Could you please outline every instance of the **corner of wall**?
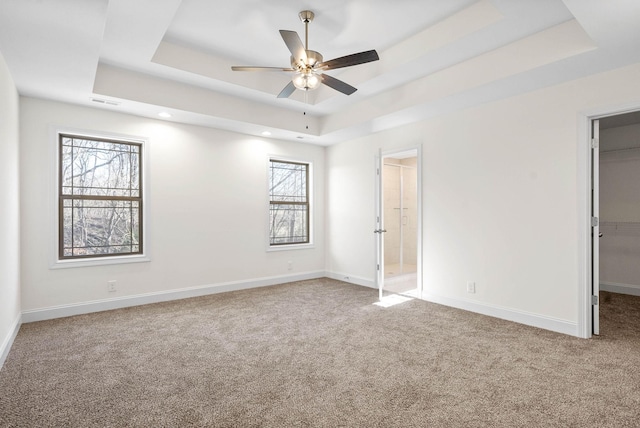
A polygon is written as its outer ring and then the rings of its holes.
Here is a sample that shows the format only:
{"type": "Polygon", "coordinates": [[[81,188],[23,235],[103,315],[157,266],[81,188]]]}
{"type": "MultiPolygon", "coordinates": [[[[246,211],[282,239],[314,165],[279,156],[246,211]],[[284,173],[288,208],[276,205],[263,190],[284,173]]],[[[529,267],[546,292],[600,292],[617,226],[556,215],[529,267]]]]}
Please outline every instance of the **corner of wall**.
{"type": "Polygon", "coordinates": [[[21,312],[20,285],[20,206],[19,135],[19,94],[3,56],[0,52],[0,111],[0,115],[3,119],[0,123],[0,205],[2,209],[0,213],[0,266],[0,336],[2,340],[0,350],[0,365],[4,362],[20,324],[21,312]]]}
{"type": "Polygon", "coordinates": [[[377,288],[374,280],[360,277],[344,273],[326,271],[325,274],[326,277],[337,280],[353,284],[367,287],[372,288],[377,288]]]}
{"type": "Polygon", "coordinates": [[[1,370],[12,346],[15,339],[20,328],[22,323],[22,318],[19,314],[12,326],[9,330],[7,335],[4,339],[0,345],[0,370],[1,370]]]}

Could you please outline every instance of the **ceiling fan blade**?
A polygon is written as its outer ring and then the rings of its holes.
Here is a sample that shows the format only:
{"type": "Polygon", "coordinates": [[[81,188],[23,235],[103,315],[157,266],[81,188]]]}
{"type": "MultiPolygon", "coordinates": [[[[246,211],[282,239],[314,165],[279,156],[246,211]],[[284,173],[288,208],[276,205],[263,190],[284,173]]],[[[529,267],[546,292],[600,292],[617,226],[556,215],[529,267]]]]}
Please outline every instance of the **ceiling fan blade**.
{"type": "Polygon", "coordinates": [[[291,80],[286,87],[278,94],[277,98],[288,98],[296,89],[296,88],[291,80]]]}
{"type": "Polygon", "coordinates": [[[358,89],[340,80],[326,74],[322,74],[320,75],[322,83],[344,94],[349,95],[353,94],[358,89]]]}
{"type": "Polygon", "coordinates": [[[320,63],[314,68],[316,69],[327,70],[340,68],[347,67],[379,60],[379,56],[375,50],[368,51],[357,53],[334,59],[320,63]]]}
{"type": "Polygon", "coordinates": [[[275,67],[270,67],[250,66],[233,66],[231,67],[233,71],[278,71],[291,72],[295,71],[295,70],[291,68],[275,67]]]}
{"type": "Polygon", "coordinates": [[[294,31],[284,30],[280,30],[280,33],[284,41],[291,53],[294,58],[296,63],[303,62],[303,64],[306,64],[307,58],[305,48],[298,34],[294,31]]]}

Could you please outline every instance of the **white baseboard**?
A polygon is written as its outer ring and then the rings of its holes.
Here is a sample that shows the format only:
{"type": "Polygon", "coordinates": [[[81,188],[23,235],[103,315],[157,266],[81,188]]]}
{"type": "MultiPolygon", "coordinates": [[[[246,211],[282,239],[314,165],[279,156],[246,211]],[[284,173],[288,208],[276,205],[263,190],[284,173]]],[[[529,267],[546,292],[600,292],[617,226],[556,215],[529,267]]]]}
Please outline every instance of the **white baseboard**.
{"type": "Polygon", "coordinates": [[[163,291],[88,302],[22,311],[22,322],[27,323],[109,310],[141,305],[201,296],[232,291],[268,286],[297,281],[320,278],[325,276],[325,271],[317,271],[273,277],[268,277],[242,281],[236,281],[163,291]]]}
{"type": "Polygon", "coordinates": [[[333,279],[354,284],[364,286],[371,288],[378,288],[374,280],[364,278],[344,273],[336,272],[330,272],[326,271],[324,276],[333,279]]]}
{"type": "MultiPolygon", "coordinates": [[[[540,328],[560,333],[579,337],[578,327],[577,323],[540,315],[482,303],[474,301],[453,298],[436,295],[423,291],[422,295],[422,299],[427,301],[481,314],[540,328]]],[[[372,288],[377,288],[375,281],[358,277],[344,273],[330,272],[326,272],[326,277],[372,288]]]]}
{"type": "MultiPolygon", "coordinates": [[[[337,272],[316,271],[282,276],[261,278],[243,281],[236,281],[135,295],[102,300],[23,311],[21,316],[16,320],[13,330],[4,341],[0,350],[0,362],[3,362],[22,323],[32,322],[102,311],[201,296],[219,293],[274,285],[297,281],[326,277],[371,288],[377,288],[374,280],[337,272]]],[[[579,337],[577,324],[568,321],[481,303],[472,301],[435,295],[424,292],[422,298],[427,301],[540,328],[579,337]]]]}
{"type": "Polygon", "coordinates": [[[19,314],[0,346],[0,369],[2,368],[17,334],[20,328],[22,322],[19,314]]]}
{"type": "MultiPolygon", "coordinates": [[[[569,335],[575,336],[579,336],[577,323],[573,323],[568,321],[515,310],[481,303],[473,301],[453,298],[436,295],[423,291],[422,295],[422,299],[427,301],[498,318],[569,335]]],[[[349,274],[336,272],[326,272],[326,277],[372,288],[377,288],[376,281],[353,276],[349,274]]]]}
{"type": "Polygon", "coordinates": [[[600,282],[600,291],[607,291],[622,294],[632,295],[636,296],[640,296],[640,285],[635,285],[618,283],[604,282],[600,282]]]}
{"type": "Polygon", "coordinates": [[[435,295],[423,291],[423,299],[427,301],[473,312],[515,322],[556,332],[579,337],[578,324],[568,321],[540,315],[481,303],[473,301],[459,299],[435,295]]]}

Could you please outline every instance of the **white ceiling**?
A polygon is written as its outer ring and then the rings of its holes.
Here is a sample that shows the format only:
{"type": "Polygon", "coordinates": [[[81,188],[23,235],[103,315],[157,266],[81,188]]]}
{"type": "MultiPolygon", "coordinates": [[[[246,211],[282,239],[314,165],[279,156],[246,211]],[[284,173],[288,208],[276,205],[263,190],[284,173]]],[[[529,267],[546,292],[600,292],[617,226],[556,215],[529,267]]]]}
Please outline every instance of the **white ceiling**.
{"type": "Polygon", "coordinates": [[[330,144],[615,68],[640,61],[640,3],[636,0],[371,0],[269,0],[237,0],[231,1],[189,0],[0,0],[0,49],[21,94],[157,118],[160,111],[169,111],[173,117],[167,120],[214,127],[254,135],[269,130],[274,138],[321,144],[330,144]],[[306,8],[316,13],[309,29],[309,48],[323,53],[325,60],[376,48],[381,61],[326,72],[359,88],[349,97],[326,87],[307,93],[296,92],[289,100],[275,98],[291,77],[285,73],[232,72],[231,65],[289,66],[289,53],[277,30],[295,30],[304,41],[304,27],[297,14],[306,8]]]}

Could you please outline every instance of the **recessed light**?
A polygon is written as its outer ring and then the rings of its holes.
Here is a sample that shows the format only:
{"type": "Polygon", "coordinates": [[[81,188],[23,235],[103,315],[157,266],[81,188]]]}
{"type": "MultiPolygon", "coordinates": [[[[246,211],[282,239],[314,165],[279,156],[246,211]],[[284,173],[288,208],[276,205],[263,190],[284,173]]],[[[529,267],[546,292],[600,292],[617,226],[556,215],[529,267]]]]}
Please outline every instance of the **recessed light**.
{"type": "Polygon", "coordinates": [[[169,118],[173,116],[169,113],[167,112],[160,112],[158,115],[161,117],[165,118],[169,118]]]}
{"type": "Polygon", "coordinates": [[[272,135],[271,132],[267,131],[263,131],[261,134],[261,135],[266,136],[270,136],[272,135]]]}

